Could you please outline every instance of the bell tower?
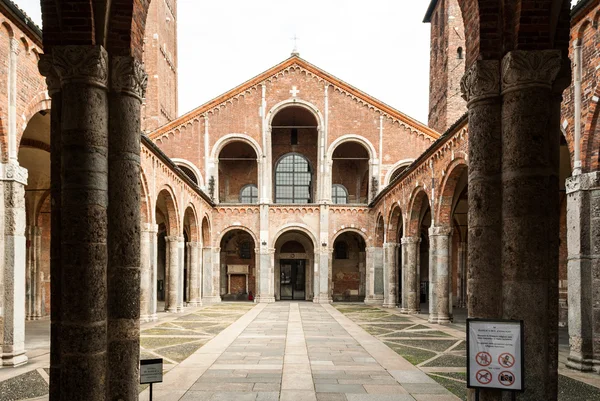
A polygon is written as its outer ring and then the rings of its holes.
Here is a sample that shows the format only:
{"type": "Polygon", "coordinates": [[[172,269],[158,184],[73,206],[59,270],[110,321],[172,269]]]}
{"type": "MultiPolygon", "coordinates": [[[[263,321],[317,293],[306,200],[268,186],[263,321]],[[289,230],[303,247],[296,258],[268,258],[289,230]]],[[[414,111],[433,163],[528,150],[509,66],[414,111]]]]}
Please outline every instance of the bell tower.
{"type": "Polygon", "coordinates": [[[431,0],[423,22],[431,24],[431,38],[429,104],[429,111],[428,126],[442,133],[461,117],[467,111],[465,102],[461,96],[460,83],[465,71],[465,44],[464,25],[460,8],[456,0],[431,0]]]}
{"type": "Polygon", "coordinates": [[[177,64],[177,0],[152,0],[148,12],[144,42],[144,61],[148,77],[147,91],[142,110],[142,130],[146,133],[151,132],[178,117],[178,90],[177,85],[178,81],[177,64]]]}

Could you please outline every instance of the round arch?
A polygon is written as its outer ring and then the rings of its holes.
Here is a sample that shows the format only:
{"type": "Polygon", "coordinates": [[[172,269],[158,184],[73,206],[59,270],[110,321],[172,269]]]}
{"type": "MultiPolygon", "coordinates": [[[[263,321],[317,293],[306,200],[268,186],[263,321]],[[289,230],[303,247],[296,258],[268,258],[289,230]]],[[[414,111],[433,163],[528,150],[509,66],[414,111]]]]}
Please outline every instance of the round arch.
{"type": "Polygon", "coordinates": [[[183,215],[183,219],[181,223],[182,230],[182,234],[186,225],[186,221],[189,217],[190,235],[189,242],[199,242],[200,238],[199,228],[197,214],[195,206],[190,202],[186,207],[183,215]]]}
{"type": "Polygon", "coordinates": [[[154,221],[157,222],[156,215],[156,210],[158,207],[158,201],[161,195],[165,197],[165,206],[167,209],[167,221],[168,225],[167,230],[167,235],[177,235],[182,232],[179,226],[180,218],[180,214],[178,209],[178,205],[175,194],[172,188],[168,185],[164,185],[157,193],[154,211],[154,221]]]}
{"type": "Polygon", "coordinates": [[[419,236],[419,227],[421,223],[421,213],[424,203],[427,202],[427,205],[430,206],[429,196],[424,188],[418,185],[413,191],[409,199],[408,218],[406,224],[406,232],[405,236],[419,236]]]}
{"type": "Polygon", "coordinates": [[[324,126],[323,117],[321,113],[317,107],[311,103],[303,100],[294,98],[282,101],[273,106],[269,111],[267,115],[268,121],[268,126],[271,127],[273,119],[277,114],[277,113],[286,108],[291,106],[298,107],[305,109],[311,113],[317,121],[319,131],[322,126],[324,126]]]}
{"type": "Polygon", "coordinates": [[[434,220],[437,226],[452,227],[452,220],[453,202],[458,182],[461,176],[467,171],[468,167],[466,160],[459,158],[452,161],[445,170],[446,173],[438,189],[439,199],[437,202],[438,206],[436,211],[434,220]],[[443,217],[449,219],[448,221],[442,221],[443,217]]]}
{"type": "Polygon", "coordinates": [[[255,233],[250,229],[244,226],[240,225],[233,225],[227,227],[221,231],[220,235],[219,235],[217,244],[220,244],[227,233],[238,230],[243,231],[249,234],[252,238],[256,247],[260,246],[259,245],[259,242],[257,237],[255,233]]]}
{"type": "Polygon", "coordinates": [[[345,233],[353,233],[357,234],[362,237],[365,242],[366,246],[368,247],[369,242],[366,233],[365,233],[359,229],[350,227],[348,227],[335,232],[334,234],[330,241],[332,245],[334,244],[338,237],[345,233]]]}
{"type": "Polygon", "coordinates": [[[50,112],[51,108],[51,100],[48,95],[47,91],[43,91],[36,94],[28,104],[25,109],[21,116],[22,120],[22,126],[19,132],[17,140],[19,142],[29,122],[35,115],[41,111],[45,111],[50,112]]]}
{"type": "Polygon", "coordinates": [[[311,240],[313,244],[313,249],[315,253],[318,249],[318,244],[317,237],[311,230],[307,225],[300,223],[288,223],[281,227],[275,234],[272,241],[273,247],[277,243],[278,239],[284,234],[291,231],[298,231],[304,233],[311,240]]]}
{"type": "Polygon", "coordinates": [[[232,133],[234,134],[228,134],[220,138],[215,144],[211,152],[210,160],[216,161],[224,147],[230,143],[238,141],[243,142],[251,146],[254,150],[257,156],[257,161],[259,161],[263,154],[260,146],[258,142],[253,138],[245,134],[232,133]]]}
{"type": "Polygon", "coordinates": [[[367,149],[371,162],[377,158],[377,154],[374,146],[368,139],[356,134],[347,134],[338,138],[332,142],[328,149],[327,156],[327,161],[332,162],[333,153],[337,147],[346,142],[355,142],[360,144],[367,149]]]}
{"type": "Polygon", "coordinates": [[[375,228],[373,245],[376,247],[382,247],[385,241],[385,220],[382,213],[378,213],[377,217],[375,221],[375,228]]]}
{"type": "Polygon", "coordinates": [[[400,205],[396,202],[392,207],[389,214],[388,218],[387,233],[387,238],[388,242],[399,243],[401,239],[399,235],[400,230],[404,230],[404,217],[400,205]],[[402,227],[399,227],[399,222],[402,222],[402,227]]]}
{"type": "Polygon", "coordinates": [[[204,187],[205,186],[204,179],[200,171],[197,166],[193,163],[185,159],[179,158],[171,158],[171,159],[175,164],[179,166],[180,165],[185,167],[191,170],[195,175],[197,179],[199,188],[200,187],[204,187]]]}
{"type": "Polygon", "coordinates": [[[205,213],[202,220],[201,232],[202,244],[203,247],[209,247],[212,245],[211,242],[211,222],[209,216],[205,213]]]}
{"type": "Polygon", "coordinates": [[[395,163],[387,172],[384,179],[384,184],[385,186],[389,185],[392,177],[397,170],[402,167],[407,167],[411,165],[414,161],[414,159],[404,159],[395,163]]]}
{"type": "Polygon", "coordinates": [[[140,169],[141,207],[141,212],[142,222],[147,223],[155,223],[155,213],[152,213],[153,207],[152,198],[150,195],[148,181],[142,165],[140,165],[140,169]]]}

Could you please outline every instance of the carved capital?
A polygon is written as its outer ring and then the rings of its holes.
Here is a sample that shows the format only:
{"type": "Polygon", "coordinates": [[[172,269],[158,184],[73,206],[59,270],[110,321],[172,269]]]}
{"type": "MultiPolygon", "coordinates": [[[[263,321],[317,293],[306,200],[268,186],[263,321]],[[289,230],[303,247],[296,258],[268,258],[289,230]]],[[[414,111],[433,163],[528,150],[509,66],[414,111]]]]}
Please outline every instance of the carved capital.
{"type": "Polygon", "coordinates": [[[17,55],[20,53],[19,44],[18,40],[14,38],[11,38],[10,41],[10,51],[15,54],[17,55]]]}
{"type": "Polygon", "coordinates": [[[402,238],[401,239],[401,244],[418,244],[421,242],[421,238],[419,237],[404,237],[402,238]]]}
{"type": "Polygon", "coordinates": [[[0,181],[15,181],[24,185],[27,185],[28,175],[28,170],[16,164],[7,163],[9,164],[0,164],[0,181]]]}
{"type": "Polygon", "coordinates": [[[60,79],[62,85],[69,83],[83,83],[100,87],[105,89],[108,84],[108,55],[102,46],[93,46],[83,45],[79,46],[71,45],[69,46],[58,46],[53,48],[52,54],[54,67],[60,79]]]}
{"type": "Polygon", "coordinates": [[[430,227],[428,231],[430,237],[437,236],[449,236],[452,232],[452,228],[450,227],[439,226],[437,227],[430,227]]]}
{"type": "Polygon", "coordinates": [[[168,243],[183,243],[184,239],[184,237],[174,236],[165,236],[165,241],[168,243]]]}
{"type": "Polygon", "coordinates": [[[51,55],[41,54],[38,63],[38,69],[41,75],[45,77],[49,95],[51,96],[56,93],[60,91],[61,87],[60,84],[60,80],[56,71],[53,65],[53,60],[51,55]]]}
{"type": "Polygon", "coordinates": [[[145,71],[144,66],[140,61],[132,57],[126,56],[117,56],[112,58],[111,79],[111,91],[125,93],[135,97],[141,101],[145,96],[148,76],[145,71]]]}
{"type": "Polygon", "coordinates": [[[516,90],[532,87],[542,87],[551,89],[555,80],[560,72],[562,64],[562,59],[561,52],[556,50],[528,51],[516,50],[508,53],[502,60],[502,94],[516,90]]]}
{"type": "Polygon", "coordinates": [[[500,62],[497,60],[478,60],[466,71],[461,81],[461,87],[462,97],[470,104],[474,102],[498,96],[500,95],[500,62]]]}

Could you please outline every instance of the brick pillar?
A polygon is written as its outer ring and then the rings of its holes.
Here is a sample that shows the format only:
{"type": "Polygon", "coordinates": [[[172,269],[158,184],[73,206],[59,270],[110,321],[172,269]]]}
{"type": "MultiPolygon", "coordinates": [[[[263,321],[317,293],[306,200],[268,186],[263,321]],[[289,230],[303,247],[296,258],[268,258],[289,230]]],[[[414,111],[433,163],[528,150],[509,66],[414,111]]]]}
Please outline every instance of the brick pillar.
{"type": "Polygon", "coordinates": [[[447,227],[429,227],[430,249],[430,276],[433,272],[433,279],[431,279],[430,290],[431,297],[430,298],[430,313],[429,322],[443,324],[450,322],[450,259],[450,237],[452,230],[447,227]],[[431,315],[432,310],[436,315],[431,315]]]}
{"type": "Polygon", "coordinates": [[[158,226],[150,223],[142,223],[141,237],[140,260],[141,271],[140,274],[140,321],[143,322],[155,321],[157,319],[155,302],[156,292],[156,283],[157,241],[158,226]]]}
{"type": "Polygon", "coordinates": [[[600,214],[592,212],[600,209],[600,172],[575,175],[567,180],[567,215],[568,275],[568,324],[570,343],[570,353],[568,359],[567,366],[573,369],[600,372],[600,294],[597,290],[600,286],[600,237],[596,233],[600,233],[600,214]]]}
{"type": "Polygon", "coordinates": [[[398,297],[398,285],[397,256],[398,243],[384,243],[384,298],[383,307],[390,308],[396,308],[398,305],[397,301],[398,297]]]}
{"type": "Polygon", "coordinates": [[[166,287],[165,308],[167,312],[177,313],[179,285],[179,270],[180,266],[179,245],[183,241],[183,237],[173,236],[165,236],[167,257],[166,274],[166,287]]]}
{"type": "Polygon", "coordinates": [[[51,110],[50,141],[51,150],[50,155],[50,175],[51,179],[50,190],[51,203],[50,246],[50,291],[51,295],[50,302],[51,307],[50,340],[50,370],[49,401],[60,401],[61,367],[60,363],[61,355],[60,349],[61,305],[61,290],[62,286],[61,277],[61,226],[62,222],[61,207],[62,189],[61,178],[62,162],[61,141],[62,131],[61,127],[62,113],[62,91],[58,75],[53,66],[52,55],[46,54],[40,56],[38,67],[41,75],[45,77],[49,95],[52,99],[51,110]]]}
{"type": "Polygon", "coordinates": [[[3,244],[3,261],[2,265],[3,289],[1,305],[4,312],[2,318],[1,366],[18,366],[27,362],[24,345],[25,337],[25,305],[26,301],[25,292],[26,245],[25,230],[26,225],[25,208],[25,187],[27,180],[27,170],[16,165],[16,164],[0,164],[0,189],[2,193],[4,226],[1,240],[3,244]]]}
{"type": "Polygon", "coordinates": [[[107,369],[109,377],[108,399],[121,400],[137,400],[138,396],[140,315],[140,265],[141,228],[140,211],[141,197],[140,193],[141,105],[146,86],[147,76],[142,63],[132,57],[111,57],[111,88],[109,96],[109,117],[108,198],[108,269],[107,273],[108,303],[108,362],[107,369]]]}
{"type": "Polygon", "coordinates": [[[525,383],[531,383],[527,390],[527,399],[557,399],[558,282],[559,200],[558,196],[560,100],[553,92],[553,84],[561,69],[562,57],[559,50],[540,51],[512,51],[502,59],[502,93],[503,97],[502,122],[502,213],[503,318],[524,320],[524,345],[528,354],[537,356],[525,359],[525,383]]]}
{"type": "Polygon", "coordinates": [[[366,250],[366,291],[365,303],[378,305],[383,303],[383,295],[384,291],[383,286],[383,247],[368,247],[366,250]]]}
{"type": "Polygon", "coordinates": [[[107,359],[107,220],[108,194],[108,56],[102,46],[54,46],[52,53],[54,67],[60,77],[62,102],[60,128],[61,132],[59,152],[61,156],[61,208],[69,212],[61,214],[61,227],[60,276],[52,275],[52,282],[61,281],[60,293],[52,292],[51,297],[60,297],[60,396],[61,400],[85,399],[91,401],[106,399],[108,378],[106,373],[107,359]]]}
{"type": "Polygon", "coordinates": [[[202,305],[200,288],[201,282],[201,266],[200,262],[201,244],[197,242],[191,242],[187,243],[189,258],[188,272],[189,278],[189,299],[188,304],[195,307],[202,305]]]}
{"type": "Polygon", "coordinates": [[[413,314],[420,312],[420,284],[418,279],[419,275],[419,245],[422,240],[418,237],[403,237],[401,240],[401,244],[403,248],[402,269],[404,281],[403,279],[403,289],[402,293],[403,297],[403,308],[402,313],[413,314]]]}

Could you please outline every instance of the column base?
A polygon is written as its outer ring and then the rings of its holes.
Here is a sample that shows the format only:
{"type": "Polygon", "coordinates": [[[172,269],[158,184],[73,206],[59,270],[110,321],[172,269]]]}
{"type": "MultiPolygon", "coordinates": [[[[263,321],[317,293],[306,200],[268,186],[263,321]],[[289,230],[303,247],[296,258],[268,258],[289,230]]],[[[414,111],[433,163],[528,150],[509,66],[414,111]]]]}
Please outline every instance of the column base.
{"type": "Polygon", "coordinates": [[[25,350],[17,353],[1,353],[1,361],[0,365],[7,367],[17,367],[26,364],[28,360],[28,358],[25,353],[25,350]]]}
{"type": "Polygon", "coordinates": [[[185,311],[185,307],[183,306],[178,306],[177,309],[177,313],[183,313],[185,311]]]}
{"type": "Polygon", "coordinates": [[[153,314],[150,316],[150,320],[148,321],[155,322],[153,321],[158,321],[158,317],[157,314],[153,314]]]}
{"type": "Polygon", "coordinates": [[[402,308],[400,311],[401,314],[418,314],[419,312],[418,310],[412,309],[408,309],[402,308]]]}
{"type": "Polygon", "coordinates": [[[366,297],[364,301],[365,304],[370,305],[383,305],[384,300],[382,295],[380,296],[376,295],[374,296],[366,297]]]}
{"type": "Polygon", "coordinates": [[[438,316],[437,319],[437,324],[447,324],[451,323],[452,320],[450,316],[438,316]]]}
{"type": "Polygon", "coordinates": [[[267,295],[263,296],[257,295],[254,300],[255,303],[272,303],[276,302],[275,297],[272,295],[267,295]]]}
{"type": "Polygon", "coordinates": [[[398,306],[398,304],[396,303],[385,303],[381,306],[384,308],[397,308],[398,306]]]}
{"type": "Polygon", "coordinates": [[[571,369],[580,371],[585,372],[591,372],[593,369],[593,359],[587,359],[574,355],[568,355],[568,361],[566,364],[567,367],[571,369]]]}
{"type": "Polygon", "coordinates": [[[329,304],[333,303],[333,298],[327,295],[320,295],[313,298],[313,303],[320,304],[329,304]]]}
{"type": "Polygon", "coordinates": [[[168,307],[165,311],[168,313],[177,313],[177,307],[168,307]]]}
{"type": "Polygon", "coordinates": [[[209,296],[202,298],[201,302],[206,305],[207,304],[212,304],[221,303],[221,301],[222,301],[220,296],[209,296]]]}
{"type": "Polygon", "coordinates": [[[152,315],[141,315],[139,321],[140,319],[140,323],[152,322],[152,315]]]}
{"type": "Polygon", "coordinates": [[[192,302],[188,302],[187,305],[189,307],[198,307],[202,306],[202,301],[190,301],[192,302]]]}
{"type": "Polygon", "coordinates": [[[428,318],[428,323],[432,324],[436,324],[438,323],[438,319],[437,315],[432,315],[430,314],[428,318]]]}

